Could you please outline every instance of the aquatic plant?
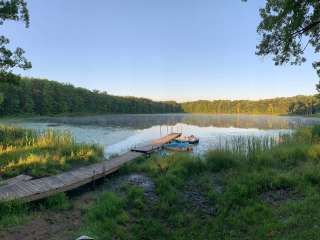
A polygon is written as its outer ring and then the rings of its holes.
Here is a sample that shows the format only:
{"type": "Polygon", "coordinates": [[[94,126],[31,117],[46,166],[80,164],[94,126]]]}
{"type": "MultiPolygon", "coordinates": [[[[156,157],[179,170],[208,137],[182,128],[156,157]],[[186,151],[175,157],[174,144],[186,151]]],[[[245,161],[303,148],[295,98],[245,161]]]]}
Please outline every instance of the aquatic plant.
{"type": "Polygon", "coordinates": [[[112,197],[104,195],[88,210],[87,215],[92,217],[86,221],[85,231],[98,238],[111,239],[115,238],[124,239],[275,239],[309,239],[317,239],[320,233],[319,227],[315,224],[320,215],[320,198],[319,191],[320,177],[319,130],[314,128],[303,129],[272,139],[236,139],[228,144],[224,148],[212,149],[202,156],[195,156],[183,154],[177,154],[162,156],[154,156],[148,159],[142,158],[124,167],[121,171],[124,174],[135,172],[143,172],[149,175],[154,183],[158,202],[149,201],[140,194],[132,194],[130,188],[124,188],[119,192],[113,192],[112,197]],[[103,206],[112,206],[116,206],[116,211],[97,216],[103,206]],[[110,219],[118,219],[120,216],[127,216],[123,220],[110,222],[110,219]],[[138,205],[131,205],[135,201],[138,205]]]}

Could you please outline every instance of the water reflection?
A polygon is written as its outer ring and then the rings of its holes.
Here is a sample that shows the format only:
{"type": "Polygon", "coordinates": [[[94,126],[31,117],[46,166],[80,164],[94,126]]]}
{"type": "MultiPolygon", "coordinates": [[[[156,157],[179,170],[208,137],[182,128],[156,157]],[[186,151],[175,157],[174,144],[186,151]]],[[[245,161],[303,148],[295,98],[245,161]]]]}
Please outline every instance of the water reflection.
{"type": "Polygon", "coordinates": [[[83,125],[103,126],[114,127],[140,129],[144,129],[159,125],[172,126],[180,123],[202,127],[225,127],[248,128],[271,129],[294,129],[303,126],[319,124],[319,119],[315,118],[294,117],[250,115],[216,115],[194,114],[124,114],[122,115],[108,115],[94,116],[72,117],[56,117],[32,119],[31,121],[34,121],[51,124],[60,124],[83,125]]]}
{"type": "Polygon", "coordinates": [[[70,131],[75,137],[78,142],[97,143],[104,146],[106,156],[122,153],[126,151],[135,145],[142,144],[171,132],[181,132],[187,135],[193,134],[200,137],[200,143],[195,150],[196,153],[202,153],[208,149],[213,148],[235,137],[273,137],[283,133],[287,133],[296,128],[303,126],[319,124],[319,120],[315,118],[291,117],[265,116],[239,115],[208,115],[186,114],[141,114],[139,115],[110,115],[96,116],[74,117],[54,117],[8,120],[2,120],[3,123],[15,124],[23,127],[36,129],[41,131],[50,128],[63,131],[70,131]]]}

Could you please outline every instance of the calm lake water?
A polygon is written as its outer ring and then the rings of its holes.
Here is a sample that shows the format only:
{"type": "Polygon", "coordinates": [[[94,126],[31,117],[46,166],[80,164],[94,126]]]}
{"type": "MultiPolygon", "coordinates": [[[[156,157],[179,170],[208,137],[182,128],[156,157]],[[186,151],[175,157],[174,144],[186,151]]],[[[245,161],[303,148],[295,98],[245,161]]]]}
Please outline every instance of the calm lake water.
{"type": "Polygon", "coordinates": [[[119,154],[125,152],[132,147],[136,145],[142,144],[171,132],[181,132],[186,135],[195,135],[200,137],[200,143],[195,149],[195,153],[201,153],[210,148],[214,148],[229,140],[236,137],[267,136],[277,136],[291,131],[296,128],[318,124],[320,124],[320,119],[315,118],[293,117],[265,116],[243,115],[217,115],[183,114],[131,114],[129,115],[110,115],[75,117],[47,117],[23,119],[16,119],[12,120],[8,119],[0,121],[3,123],[16,125],[41,131],[50,128],[63,131],[70,131],[75,137],[78,142],[95,143],[102,145],[104,147],[106,157],[115,154],[119,154]]]}

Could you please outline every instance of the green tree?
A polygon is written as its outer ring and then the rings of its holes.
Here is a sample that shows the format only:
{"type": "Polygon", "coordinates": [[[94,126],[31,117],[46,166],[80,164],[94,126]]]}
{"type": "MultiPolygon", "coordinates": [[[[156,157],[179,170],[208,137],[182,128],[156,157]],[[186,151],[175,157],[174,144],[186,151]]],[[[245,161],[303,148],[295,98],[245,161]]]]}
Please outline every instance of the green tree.
{"type": "MultiPolygon", "coordinates": [[[[28,69],[31,68],[31,64],[24,56],[24,50],[18,47],[14,50],[10,50],[8,47],[10,40],[4,36],[0,34],[0,80],[7,79],[13,77],[10,73],[12,69],[16,67],[24,69],[28,69]]],[[[0,26],[4,25],[5,21],[19,21],[23,22],[27,28],[29,25],[29,13],[27,7],[27,3],[23,0],[0,0],[0,26]]]]}
{"type": "MultiPolygon", "coordinates": [[[[257,29],[262,38],[260,44],[258,45],[256,54],[261,56],[272,55],[276,65],[281,65],[289,63],[292,65],[299,65],[307,60],[304,55],[307,46],[313,47],[315,54],[320,52],[320,0],[267,0],[264,8],[260,9],[260,15],[262,19],[257,29]]],[[[317,61],[312,63],[320,78],[320,61],[317,61]]],[[[317,85],[318,91],[320,91],[320,85],[317,85]]]]}

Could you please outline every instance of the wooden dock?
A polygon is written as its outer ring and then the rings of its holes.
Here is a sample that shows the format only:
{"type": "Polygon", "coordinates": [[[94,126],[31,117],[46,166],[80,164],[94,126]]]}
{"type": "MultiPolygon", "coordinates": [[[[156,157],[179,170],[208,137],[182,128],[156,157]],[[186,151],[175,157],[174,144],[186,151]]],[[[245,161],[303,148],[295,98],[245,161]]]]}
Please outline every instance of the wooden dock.
{"type": "Polygon", "coordinates": [[[173,133],[158,139],[145,146],[141,146],[140,148],[135,148],[124,154],[111,160],[105,161],[80,168],[53,176],[36,179],[31,179],[23,177],[19,181],[19,178],[15,178],[14,181],[9,181],[0,187],[0,201],[21,200],[27,202],[33,201],[45,198],[54,194],[71,190],[91,182],[108,175],[116,171],[124,164],[144,155],[145,153],[149,154],[157,150],[167,143],[182,135],[177,133],[173,133]]]}
{"type": "Polygon", "coordinates": [[[181,136],[181,133],[172,133],[153,141],[149,144],[148,145],[138,146],[131,149],[131,151],[136,152],[147,154],[150,154],[162,148],[164,144],[168,143],[177,138],[181,136]]]}

